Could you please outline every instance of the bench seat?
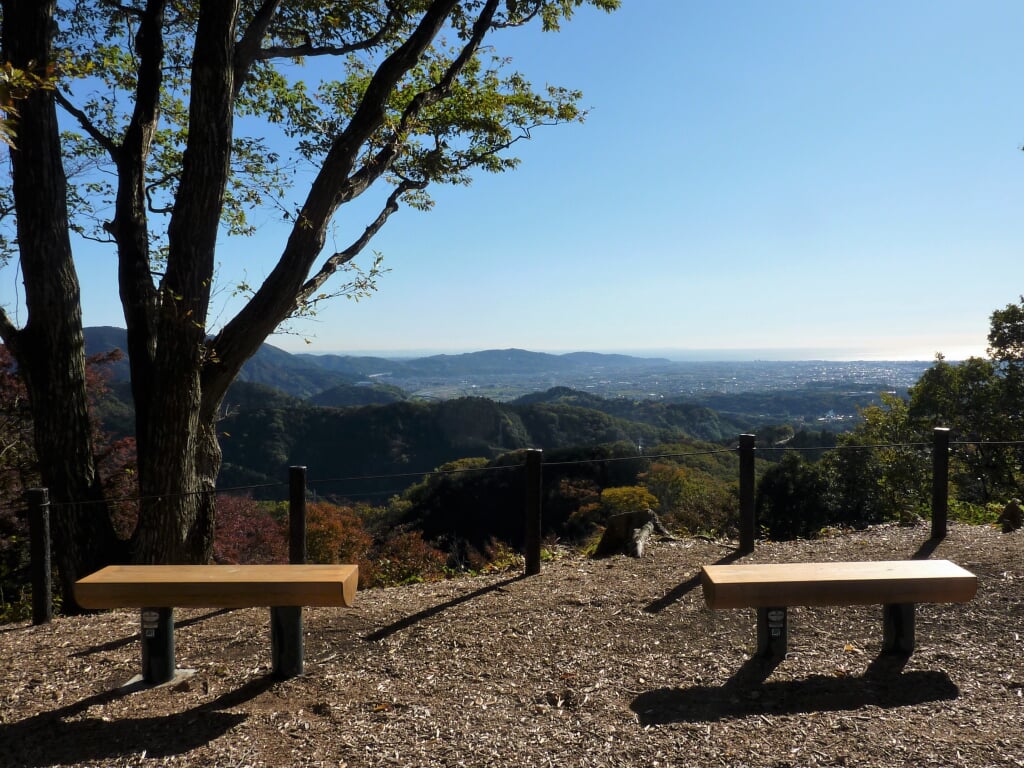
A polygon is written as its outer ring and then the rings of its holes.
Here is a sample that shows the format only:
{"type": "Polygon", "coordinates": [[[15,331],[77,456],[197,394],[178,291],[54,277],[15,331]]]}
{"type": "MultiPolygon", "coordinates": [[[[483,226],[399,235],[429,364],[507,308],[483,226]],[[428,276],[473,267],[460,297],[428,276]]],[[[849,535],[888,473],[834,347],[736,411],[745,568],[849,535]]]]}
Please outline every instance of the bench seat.
{"type": "Polygon", "coordinates": [[[76,582],[75,598],[83,608],[141,608],[142,680],[148,684],[159,684],[174,679],[178,671],[175,666],[173,608],[178,607],[240,608],[251,607],[269,607],[273,672],[276,677],[290,677],[302,674],[304,649],[302,611],[303,606],[349,606],[353,604],[358,583],[358,567],[354,565],[117,565],[104,568],[76,582]]]}
{"type": "Polygon", "coordinates": [[[358,567],[354,565],[123,565],[109,566],[78,581],[75,586],[75,599],[84,608],[208,607],[213,608],[233,608],[271,606],[352,606],[358,584],[358,567]]]}
{"type": "Polygon", "coordinates": [[[884,628],[883,651],[911,653],[914,646],[914,605],[921,602],[936,603],[968,602],[977,592],[977,576],[947,560],[894,561],[708,565],[702,568],[701,581],[706,604],[713,609],[758,608],[758,654],[765,656],[785,656],[788,632],[786,608],[792,606],[833,606],[882,604],[884,628]]]}
{"type": "Polygon", "coordinates": [[[857,605],[895,603],[948,602],[967,602],[973,598],[977,589],[976,575],[947,560],[892,561],[710,565],[702,568],[702,586],[708,607],[719,609],[748,607],[857,605]]]}

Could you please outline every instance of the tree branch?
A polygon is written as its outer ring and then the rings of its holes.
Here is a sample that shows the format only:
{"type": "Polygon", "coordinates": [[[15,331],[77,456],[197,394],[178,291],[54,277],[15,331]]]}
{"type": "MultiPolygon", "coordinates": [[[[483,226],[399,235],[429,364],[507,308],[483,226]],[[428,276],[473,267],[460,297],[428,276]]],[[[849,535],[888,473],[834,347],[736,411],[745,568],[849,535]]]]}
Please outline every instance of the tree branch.
{"type": "MultiPolygon", "coordinates": [[[[242,365],[277,326],[291,314],[311,268],[323,248],[327,227],[340,205],[352,198],[351,172],[361,149],[386,120],[388,100],[404,76],[413,69],[441,31],[458,2],[454,0],[433,0],[408,38],[382,62],[373,76],[349,124],[337,138],[327,154],[294,225],[283,253],[277,264],[247,304],[221,331],[211,343],[216,352],[216,361],[207,364],[203,373],[204,401],[217,404],[242,365]]],[[[486,0],[461,53],[434,87],[417,95],[406,109],[401,124],[406,127],[418,112],[446,95],[463,67],[469,62],[489,29],[500,0],[486,0]]],[[[386,149],[377,154],[382,163],[375,170],[376,178],[387,169],[398,155],[402,133],[397,131],[386,149]]],[[[391,213],[386,205],[380,226],[391,213]]]]}
{"type": "Polygon", "coordinates": [[[4,344],[10,348],[14,355],[15,359],[19,359],[18,347],[20,343],[21,336],[21,332],[11,321],[6,311],[0,306],[0,336],[3,340],[4,344]]]}
{"type": "Polygon", "coordinates": [[[167,0],[149,0],[138,14],[139,26],[135,39],[138,64],[134,109],[115,157],[118,172],[114,217],[107,228],[117,243],[120,296],[127,329],[127,350],[130,362],[133,395],[136,403],[137,420],[143,422],[148,418],[149,408],[147,400],[153,377],[152,362],[156,344],[154,309],[157,305],[156,291],[149,265],[149,236],[146,209],[145,173],[151,145],[159,120],[165,49],[163,31],[167,0]]]}
{"type": "Polygon", "coordinates": [[[237,44],[235,49],[234,64],[234,93],[236,97],[247,79],[252,65],[259,55],[262,41],[266,35],[280,5],[281,0],[265,0],[256,13],[237,44]]]}
{"type": "Polygon", "coordinates": [[[402,180],[389,196],[380,213],[364,230],[360,237],[345,249],[331,255],[317,273],[304,284],[296,296],[295,309],[302,305],[316,291],[341,267],[350,262],[364,249],[385,224],[392,214],[399,209],[399,200],[404,193],[414,189],[424,189],[428,183],[409,180],[402,180]]]}
{"type": "Polygon", "coordinates": [[[119,147],[111,138],[98,129],[95,125],[83,111],[70,102],[64,94],[54,89],[56,103],[67,113],[72,116],[88,135],[109,154],[112,160],[116,162],[118,158],[119,147]]]}
{"type": "Polygon", "coordinates": [[[497,2],[491,2],[474,24],[473,30],[462,50],[435,85],[425,91],[416,94],[406,107],[391,138],[374,157],[350,177],[349,190],[346,200],[356,198],[389,169],[399,154],[402,142],[411,123],[424,109],[438,102],[448,95],[457,78],[479,48],[491,25],[494,11],[497,6],[497,2]]]}
{"type": "Polygon", "coordinates": [[[376,32],[366,39],[344,45],[331,46],[327,45],[315,45],[310,41],[298,46],[271,46],[263,49],[260,42],[266,37],[280,4],[280,0],[266,0],[257,12],[237,45],[235,63],[235,91],[236,95],[247,81],[253,62],[281,58],[315,57],[326,56],[342,56],[375,47],[385,40],[395,27],[398,16],[392,6],[376,32]]]}

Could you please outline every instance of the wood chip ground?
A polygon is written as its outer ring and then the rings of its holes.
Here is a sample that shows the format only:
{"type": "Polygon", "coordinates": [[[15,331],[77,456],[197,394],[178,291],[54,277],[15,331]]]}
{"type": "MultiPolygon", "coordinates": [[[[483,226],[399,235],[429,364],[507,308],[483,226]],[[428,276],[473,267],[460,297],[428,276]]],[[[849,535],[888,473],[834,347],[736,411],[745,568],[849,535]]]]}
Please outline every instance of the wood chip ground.
{"type": "Polygon", "coordinates": [[[194,668],[196,674],[175,686],[126,692],[119,687],[139,670],[136,610],[54,620],[50,626],[0,626],[0,765],[5,766],[482,766],[1024,766],[1024,531],[1006,535],[992,528],[952,526],[947,539],[933,547],[927,527],[884,526],[812,541],[760,544],[749,562],[897,559],[922,555],[950,559],[979,575],[979,594],[970,604],[918,606],[916,652],[904,665],[880,657],[880,607],[792,609],[789,658],[771,669],[749,659],[754,643],[754,611],[705,609],[697,577],[700,566],[729,556],[733,545],[693,539],[652,543],[644,559],[587,560],[567,554],[544,564],[541,575],[523,579],[514,572],[359,593],[354,609],[306,609],[306,676],[282,682],[271,680],[267,610],[177,611],[178,666],[194,668]]]}

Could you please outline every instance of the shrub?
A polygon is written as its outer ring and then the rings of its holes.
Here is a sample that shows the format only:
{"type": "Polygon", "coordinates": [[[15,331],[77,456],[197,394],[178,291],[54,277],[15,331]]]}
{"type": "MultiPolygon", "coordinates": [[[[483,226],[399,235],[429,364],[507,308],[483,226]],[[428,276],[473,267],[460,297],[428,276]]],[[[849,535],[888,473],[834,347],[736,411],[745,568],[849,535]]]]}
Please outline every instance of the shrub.
{"type": "Polygon", "coordinates": [[[230,495],[219,495],[216,501],[216,518],[214,548],[214,558],[217,562],[237,564],[285,563],[288,559],[288,542],[285,529],[264,506],[249,497],[230,495]]]}
{"type": "Polygon", "coordinates": [[[368,580],[373,586],[393,586],[430,580],[436,580],[444,577],[447,557],[444,553],[428,544],[418,531],[405,530],[394,533],[377,548],[368,580]]]}
{"type": "Polygon", "coordinates": [[[306,505],[307,534],[307,560],[313,563],[349,563],[359,565],[361,586],[368,586],[371,568],[369,553],[374,541],[366,530],[361,517],[352,507],[338,506],[325,502],[317,502],[306,505]]]}

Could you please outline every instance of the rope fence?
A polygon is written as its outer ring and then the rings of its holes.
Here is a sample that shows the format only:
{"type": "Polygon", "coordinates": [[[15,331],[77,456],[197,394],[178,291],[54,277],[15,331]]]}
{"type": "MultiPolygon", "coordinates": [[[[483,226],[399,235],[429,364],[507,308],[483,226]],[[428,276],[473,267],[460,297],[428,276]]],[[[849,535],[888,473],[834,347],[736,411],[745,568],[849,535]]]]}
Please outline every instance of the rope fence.
{"type": "MultiPolygon", "coordinates": [[[[756,435],[740,434],[736,447],[696,451],[591,458],[544,462],[542,449],[522,450],[523,462],[494,466],[460,467],[422,471],[348,476],[310,480],[305,467],[290,467],[288,482],[253,484],[213,490],[218,495],[236,494],[272,488],[289,487],[289,541],[291,562],[305,562],[305,507],[308,492],[319,486],[347,482],[394,481],[445,476],[521,471],[526,471],[524,532],[526,575],[540,573],[542,517],[541,513],[543,469],[634,461],[646,461],[739,453],[739,554],[748,554],[754,551],[756,529],[755,508],[755,452],[854,451],[888,449],[931,449],[933,456],[932,476],[931,537],[937,541],[947,534],[950,447],[1024,446],[1024,441],[950,441],[949,428],[934,428],[932,442],[919,442],[818,447],[756,446],[756,435]]],[[[51,502],[47,489],[35,488],[25,493],[30,533],[30,541],[34,623],[47,623],[52,615],[49,519],[51,511],[74,506],[71,502],[51,502]]],[[[127,496],[95,502],[78,502],[79,508],[91,504],[135,503],[172,496],[165,494],[157,496],[127,496]]],[[[345,494],[346,497],[392,495],[401,491],[370,491],[345,494]]],[[[211,493],[201,490],[192,494],[211,493]]]]}

